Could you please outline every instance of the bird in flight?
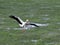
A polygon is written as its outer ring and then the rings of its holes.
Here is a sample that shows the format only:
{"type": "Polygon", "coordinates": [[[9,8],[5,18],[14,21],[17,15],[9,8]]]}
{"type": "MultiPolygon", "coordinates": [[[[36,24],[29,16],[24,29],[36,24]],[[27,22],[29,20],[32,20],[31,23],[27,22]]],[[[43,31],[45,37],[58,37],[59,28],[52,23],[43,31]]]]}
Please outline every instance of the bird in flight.
{"type": "Polygon", "coordinates": [[[35,23],[31,23],[27,18],[26,21],[24,21],[19,17],[12,15],[9,16],[9,17],[17,21],[20,27],[24,29],[25,31],[25,29],[29,29],[35,27],[46,26],[48,26],[48,24],[43,24],[35,23]]]}
{"type": "Polygon", "coordinates": [[[29,28],[34,27],[40,27],[34,23],[30,23],[28,19],[24,22],[21,18],[13,15],[10,15],[9,17],[17,21],[20,27],[24,28],[28,27],[27,28],[31,27],[29,28]]]}

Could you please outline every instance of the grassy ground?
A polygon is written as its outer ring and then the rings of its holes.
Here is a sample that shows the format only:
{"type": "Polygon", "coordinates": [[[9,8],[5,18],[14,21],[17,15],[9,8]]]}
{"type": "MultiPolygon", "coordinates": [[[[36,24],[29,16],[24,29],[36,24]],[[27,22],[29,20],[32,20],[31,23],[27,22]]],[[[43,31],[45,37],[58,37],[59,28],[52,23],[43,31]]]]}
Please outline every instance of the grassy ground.
{"type": "Polygon", "coordinates": [[[0,45],[60,45],[60,0],[0,0],[0,45]],[[49,23],[49,26],[45,27],[34,28],[29,30],[29,29],[24,32],[21,31],[23,30],[15,29],[11,29],[16,27],[16,28],[20,27],[17,25],[18,23],[14,21],[15,20],[9,18],[9,15],[15,15],[20,17],[24,20],[26,20],[28,18],[30,21],[40,23],[49,23]]]}

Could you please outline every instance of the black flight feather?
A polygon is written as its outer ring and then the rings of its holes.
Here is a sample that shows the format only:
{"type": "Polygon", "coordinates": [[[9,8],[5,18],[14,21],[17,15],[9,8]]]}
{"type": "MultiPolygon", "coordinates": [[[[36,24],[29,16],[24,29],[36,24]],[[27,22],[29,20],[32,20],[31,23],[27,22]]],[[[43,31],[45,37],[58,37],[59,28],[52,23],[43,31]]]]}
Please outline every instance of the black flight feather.
{"type": "Polygon", "coordinates": [[[18,23],[22,24],[22,22],[15,16],[11,15],[8,17],[15,19],[18,23]]]}

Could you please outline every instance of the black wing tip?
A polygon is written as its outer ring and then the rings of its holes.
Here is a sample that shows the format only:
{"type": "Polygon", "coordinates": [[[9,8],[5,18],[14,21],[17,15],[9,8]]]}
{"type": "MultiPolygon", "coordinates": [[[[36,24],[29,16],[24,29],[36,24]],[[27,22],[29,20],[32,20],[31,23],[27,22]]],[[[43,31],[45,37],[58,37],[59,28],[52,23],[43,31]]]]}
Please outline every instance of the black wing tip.
{"type": "Polygon", "coordinates": [[[35,26],[38,27],[40,26],[35,26]]]}
{"type": "Polygon", "coordinates": [[[34,26],[38,27],[40,26],[36,25],[34,26]]]}
{"type": "Polygon", "coordinates": [[[39,26],[35,24],[29,24],[31,25],[35,25],[33,26],[39,27],[39,26]]]}
{"type": "Polygon", "coordinates": [[[16,17],[13,15],[8,16],[11,18],[16,17]]]}

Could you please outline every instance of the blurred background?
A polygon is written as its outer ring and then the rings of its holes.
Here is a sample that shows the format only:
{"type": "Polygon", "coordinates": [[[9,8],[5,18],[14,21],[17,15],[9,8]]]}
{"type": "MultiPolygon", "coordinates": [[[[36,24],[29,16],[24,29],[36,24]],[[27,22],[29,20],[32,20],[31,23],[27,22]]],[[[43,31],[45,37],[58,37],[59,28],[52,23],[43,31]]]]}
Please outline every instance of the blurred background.
{"type": "Polygon", "coordinates": [[[0,0],[0,45],[60,45],[60,0],[0,0]],[[32,22],[43,23],[41,24],[46,23],[50,24],[49,25],[44,27],[44,26],[36,28],[29,29],[24,32],[21,32],[23,31],[19,29],[19,27],[18,23],[14,20],[9,18],[10,15],[14,15],[20,17],[25,21],[27,19],[28,19],[32,22]]]}

